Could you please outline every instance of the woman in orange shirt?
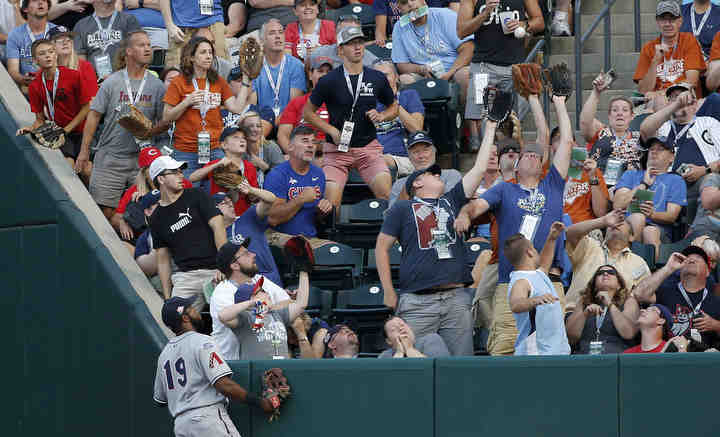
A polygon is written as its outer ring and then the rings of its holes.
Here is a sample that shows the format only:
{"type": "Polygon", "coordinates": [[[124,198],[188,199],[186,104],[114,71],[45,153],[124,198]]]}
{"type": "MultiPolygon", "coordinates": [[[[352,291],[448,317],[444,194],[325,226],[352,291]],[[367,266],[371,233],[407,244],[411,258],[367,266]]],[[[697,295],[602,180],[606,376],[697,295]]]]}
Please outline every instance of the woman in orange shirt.
{"type": "Polygon", "coordinates": [[[243,79],[241,89],[236,97],[229,85],[212,67],[215,52],[212,43],[204,37],[192,38],[183,49],[181,57],[181,74],[170,83],[164,99],[164,118],[168,121],[175,121],[175,129],[173,139],[175,151],[173,156],[176,160],[188,163],[184,171],[186,179],[193,172],[210,161],[223,158],[224,154],[220,146],[219,138],[223,128],[223,123],[220,108],[223,104],[230,112],[241,113],[246,105],[248,96],[251,91],[249,82],[243,79]]]}

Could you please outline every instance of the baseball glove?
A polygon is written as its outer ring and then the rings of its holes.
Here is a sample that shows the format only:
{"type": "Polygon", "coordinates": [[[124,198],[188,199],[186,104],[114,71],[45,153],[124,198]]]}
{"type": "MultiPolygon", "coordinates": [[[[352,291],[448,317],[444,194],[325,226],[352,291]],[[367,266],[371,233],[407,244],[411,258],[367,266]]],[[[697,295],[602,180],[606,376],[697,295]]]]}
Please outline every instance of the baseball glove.
{"type": "Polygon", "coordinates": [[[505,91],[489,87],[485,91],[485,101],[489,103],[488,114],[489,119],[498,123],[502,123],[509,115],[514,104],[514,93],[511,91],[505,91]]]}
{"type": "Polygon", "coordinates": [[[301,236],[295,236],[287,241],[284,247],[284,252],[286,257],[295,268],[296,272],[304,271],[305,272],[310,272],[314,264],[314,253],[307,240],[301,236]]]}
{"type": "Polygon", "coordinates": [[[237,190],[241,184],[245,181],[245,178],[236,164],[233,163],[223,166],[214,170],[212,176],[215,183],[219,186],[228,190],[237,190]]]}
{"type": "Polygon", "coordinates": [[[248,77],[249,80],[253,80],[259,76],[261,72],[264,60],[262,47],[254,37],[247,37],[242,43],[238,51],[239,66],[241,67],[244,75],[248,77]]]}
{"type": "Polygon", "coordinates": [[[50,149],[60,149],[65,143],[65,130],[52,121],[47,121],[31,132],[32,138],[41,145],[50,149]]]}
{"type": "Polygon", "coordinates": [[[562,96],[569,98],[572,93],[572,82],[571,73],[566,63],[561,63],[553,66],[549,69],[544,70],[543,75],[546,88],[549,89],[553,96],[562,96]]]}
{"type": "Polygon", "coordinates": [[[273,410],[268,421],[271,422],[279,417],[281,404],[291,395],[291,389],[286,378],[283,374],[282,368],[273,368],[266,371],[262,377],[263,393],[262,397],[270,402],[273,408],[273,410]]]}
{"type": "Polygon", "coordinates": [[[515,91],[523,97],[527,99],[529,95],[539,95],[543,92],[542,73],[540,65],[533,63],[525,63],[512,65],[512,73],[515,91]]]}
{"type": "Polygon", "coordinates": [[[117,109],[120,113],[118,119],[118,124],[127,130],[135,137],[141,139],[147,138],[149,133],[152,128],[152,123],[141,111],[131,104],[124,104],[117,109]]]}

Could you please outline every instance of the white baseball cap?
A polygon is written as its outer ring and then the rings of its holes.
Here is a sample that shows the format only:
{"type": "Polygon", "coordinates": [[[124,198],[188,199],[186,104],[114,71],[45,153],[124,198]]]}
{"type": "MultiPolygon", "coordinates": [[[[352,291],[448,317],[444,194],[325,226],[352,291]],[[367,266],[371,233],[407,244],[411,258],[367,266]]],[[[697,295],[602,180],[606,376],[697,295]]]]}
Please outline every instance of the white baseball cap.
{"type": "Polygon", "coordinates": [[[180,162],[175,160],[169,156],[162,156],[155,159],[151,164],[149,170],[149,174],[152,181],[165,170],[174,170],[187,167],[187,162],[180,162]]]}

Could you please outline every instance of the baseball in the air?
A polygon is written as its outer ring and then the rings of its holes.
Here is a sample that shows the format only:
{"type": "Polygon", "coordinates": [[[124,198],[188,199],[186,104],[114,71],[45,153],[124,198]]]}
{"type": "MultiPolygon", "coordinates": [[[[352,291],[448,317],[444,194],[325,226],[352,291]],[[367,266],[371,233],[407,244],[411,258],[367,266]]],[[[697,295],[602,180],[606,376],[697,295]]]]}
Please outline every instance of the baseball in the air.
{"type": "Polygon", "coordinates": [[[526,32],[524,28],[523,27],[519,27],[514,30],[514,34],[515,38],[520,39],[525,37],[526,36],[526,32]]]}

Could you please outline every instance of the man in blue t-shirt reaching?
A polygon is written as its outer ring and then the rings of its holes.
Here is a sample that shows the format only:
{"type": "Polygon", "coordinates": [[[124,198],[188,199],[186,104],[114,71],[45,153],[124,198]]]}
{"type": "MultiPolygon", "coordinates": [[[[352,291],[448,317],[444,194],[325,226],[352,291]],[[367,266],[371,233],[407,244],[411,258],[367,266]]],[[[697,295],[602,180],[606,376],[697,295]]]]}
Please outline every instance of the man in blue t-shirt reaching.
{"type": "Polygon", "coordinates": [[[384,293],[384,303],[408,324],[419,338],[435,332],[442,337],[452,355],[472,355],[472,318],[470,313],[471,291],[466,288],[472,281],[466,259],[464,238],[455,231],[454,222],[461,209],[475,193],[486,171],[494,138],[497,122],[488,120],[482,144],[474,165],[454,188],[445,193],[445,181],[440,177],[441,169],[437,164],[414,172],[407,178],[405,187],[410,199],[397,201],[388,211],[381,231],[376,241],[376,262],[384,293]],[[399,288],[396,292],[392,281],[389,260],[389,250],[396,241],[400,243],[403,257],[400,266],[399,288]]]}

